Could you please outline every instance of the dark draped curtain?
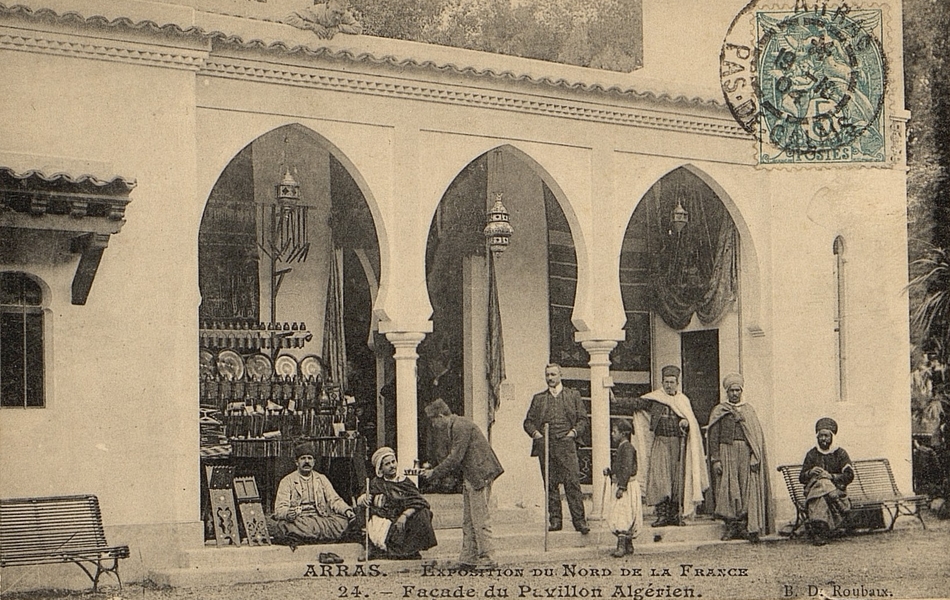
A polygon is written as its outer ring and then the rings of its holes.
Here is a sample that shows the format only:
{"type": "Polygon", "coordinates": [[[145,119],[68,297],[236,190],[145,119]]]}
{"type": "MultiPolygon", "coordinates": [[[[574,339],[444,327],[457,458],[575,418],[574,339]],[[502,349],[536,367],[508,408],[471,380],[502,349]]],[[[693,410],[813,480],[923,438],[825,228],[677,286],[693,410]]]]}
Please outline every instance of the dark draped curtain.
{"type": "Polygon", "coordinates": [[[738,274],[737,255],[738,235],[732,218],[711,189],[690,173],[675,171],[656,184],[644,199],[647,216],[647,237],[650,260],[650,284],[653,309],[669,327],[679,330],[686,327],[695,313],[704,326],[716,322],[737,296],[738,274]],[[671,227],[671,216],[679,200],[689,215],[689,223],[678,233],[671,227]]]}

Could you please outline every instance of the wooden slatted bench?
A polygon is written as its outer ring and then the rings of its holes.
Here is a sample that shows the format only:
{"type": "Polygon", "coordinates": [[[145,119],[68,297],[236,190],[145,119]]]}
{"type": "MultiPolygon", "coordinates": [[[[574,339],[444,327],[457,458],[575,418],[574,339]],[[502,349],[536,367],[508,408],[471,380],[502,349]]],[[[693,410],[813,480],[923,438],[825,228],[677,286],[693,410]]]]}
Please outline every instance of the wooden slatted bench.
{"type": "Polygon", "coordinates": [[[92,581],[94,591],[98,591],[99,576],[107,572],[114,575],[121,591],[121,582],[118,571],[119,560],[129,557],[129,546],[109,546],[105,537],[98,500],[94,495],[0,499],[0,567],[27,566],[70,562],[78,565],[92,581]]]}
{"type": "MultiPolygon", "coordinates": [[[[896,520],[901,516],[915,516],[926,530],[920,510],[928,501],[926,496],[916,495],[903,495],[898,488],[888,460],[884,458],[856,460],[852,462],[855,475],[854,480],[847,486],[846,493],[851,502],[852,513],[857,512],[883,509],[891,519],[887,531],[893,530],[896,520]]],[[[779,466],[777,470],[782,473],[790,496],[796,509],[796,520],[791,533],[794,536],[807,520],[804,487],[799,480],[802,464],[779,466]]],[[[845,528],[849,528],[846,520],[845,528]]]]}

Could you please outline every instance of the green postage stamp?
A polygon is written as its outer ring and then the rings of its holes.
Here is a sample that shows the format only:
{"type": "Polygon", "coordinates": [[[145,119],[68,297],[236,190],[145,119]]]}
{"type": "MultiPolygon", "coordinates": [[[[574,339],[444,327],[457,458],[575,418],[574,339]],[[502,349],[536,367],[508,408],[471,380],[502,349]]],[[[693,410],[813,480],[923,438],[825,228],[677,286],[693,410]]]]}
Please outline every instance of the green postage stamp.
{"type": "Polygon", "coordinates": [[[811,10],[765,9],[752,2],[745,13],[747,20],[750,16],[754,41],[750,48],[733,37],[744,28],[734,26],[724,45],[721,66],[722,83],[727,103],[741,125],[757,138],[757,157],[760,164],[854,163],[873,164],[886,162],[884,109],[887,79],[886,62],[882,44],[884,24],[881,8],[858,8],[842,5],[836,8],[825,6],[811,10]]]}

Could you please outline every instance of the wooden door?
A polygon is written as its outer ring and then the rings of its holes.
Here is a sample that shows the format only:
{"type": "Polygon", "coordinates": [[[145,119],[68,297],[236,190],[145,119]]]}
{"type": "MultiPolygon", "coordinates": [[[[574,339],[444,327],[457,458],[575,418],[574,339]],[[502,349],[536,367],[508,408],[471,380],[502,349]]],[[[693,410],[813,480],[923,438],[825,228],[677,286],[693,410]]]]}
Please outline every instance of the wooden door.
{"type": "Polygon", "coordinates": [[[701,426],[706,426],[712,409],[719,401],[719,341],[718,330],[714,329],[681,333],[682,383],[683,392],[689,397],[695,416],[701,426]]]}

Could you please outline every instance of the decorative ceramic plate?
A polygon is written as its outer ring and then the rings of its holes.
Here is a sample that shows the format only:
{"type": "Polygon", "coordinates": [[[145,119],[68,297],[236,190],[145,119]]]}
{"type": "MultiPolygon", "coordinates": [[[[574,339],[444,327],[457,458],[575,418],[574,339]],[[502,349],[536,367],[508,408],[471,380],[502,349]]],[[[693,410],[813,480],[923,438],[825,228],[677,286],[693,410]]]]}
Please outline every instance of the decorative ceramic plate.
{"type": "Polygon", "coordinates": [[[306,355],[300,362],[299,368],[301,375],[309,379],[317,379],[322,380],[324,375],[324,369],[321,358],[316,355],[306,355]]]}
{"type": "Polygon", "coordinates": [[[246,365],[247,374],[250,379],[254,381],[262,381],[270,378],[273,374],[273,366],[269,358],[263,354],[254,354],[247,357],[245,361],[246,365]]]}
{"type": "Polygon", "coordinates": [[[292,355],[282,354],[276,358],[274,367],[277,374],[282,377],[292,377],[296,376],[298,366],[296,361],[292,355]]]}
{"type": "Polygon", "coordinates": [[[217,361],[217,369],[219,374],[227,380],[239,380],[243,377],[245,370],[244,362],[238,354],[231,350],[223,350],[218,354],[217,361]]]}
{"type": "Polygon", "coordinates": [[[214,377],[215,373],[215,361],[213,353],[206,349],[201,349],[199,353],[199,372],[201,379],[210,379],[214,377]]]}

